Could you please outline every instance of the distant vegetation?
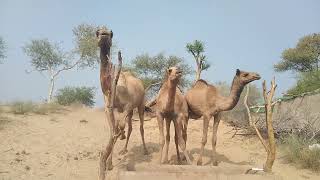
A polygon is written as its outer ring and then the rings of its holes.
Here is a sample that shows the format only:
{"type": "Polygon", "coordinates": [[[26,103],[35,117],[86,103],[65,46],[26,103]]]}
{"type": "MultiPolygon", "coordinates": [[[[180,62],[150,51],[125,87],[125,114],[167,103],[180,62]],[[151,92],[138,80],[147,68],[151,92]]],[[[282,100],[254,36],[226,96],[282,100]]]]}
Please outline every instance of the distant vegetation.
{"type": "Polygon", "coordinates": [[[283,51],[282,56],[282,60],[278,63],[274,65],[274,69],[279,72],[287,71],[291,71],[297,73],[297,84],[287,92],[290,94],[300,94],[306,92],[312,91],[320,88],[320,74],[319,70],[320,66],[320,33],[315,33],[310,35],[305,36],[300,39],[297,44],[296,47],[287,49],[283,51]]]}
{"type": "Polygon", "coordinates": [[[57,103],[61,105],[67,106],[75,103],[79,103],[90,107],[94,105],[94,93],[95,95],[94,88],[92,87],[66,87],[61,89],[60,89],[57,91],[56,98],[57,103]]]}
{"type": "Polygon", "coordinates": [[[98,48],[95,37],[95,31],[97,27],[93,25],[87,24],[80,24],[73,29],[74,42],[75,42],[74,48],[68,51],[63,50],[60,43],[51,42],[47,39],[33,39],[22,47],[25,53],[31,60],[32,71],[45,72],[47,73],[49,81],[48,102],[51,102],[54,92],[54,87],[56,78],[63,72],[77,67],[79,68],[94,67],[98,61],[98,48]]]}
{"type": "Polygon", "coordinates": [[[191,43],[187,43],[186,48],[188,53],[190,53],[193,57],[196,63],[197,68],[196,69],[196,78],[194,79],[199,80],[201,77],[201,72],[210,68],[210,64],[208,63],[207,58],[204,54],[205,50],[205,46],[203,42],[198,40],[196,40],[191,43]]]}
{"type": "MultiPolygon", "coordinates": [[[[231,123],[239,127],[246,127],[249,125],[247,112],[245,107],[244,104],[244,100],[245,92],[242,92],[240,96],[239,102],[237,104],[231,111],[224,112],[223,114],[226,121],[231,123]]],[[[252,106],[262,101],[262,96],[260,92],[261,90],[258,88],[253,84],[247,84],[245,88],[251,87],[250,88],[250,92],[248,98],[248,106],[252,106]]],[[[215,85],[223,96],[227,96],[230,94],[230,90],[231,86],[228,83],[224,82],[219,82],[215,84],[215,85]]]]}
{"type": "Polygon", "coordinates": [[[9,108],[9,112],[16,114],[18,114],[23,115],[32,113],[44,115],[49,113],[53,113],[58,111],[62,108],[57,104],[53,103],[35,103],[31,101],[16,101],[9,104],[8,103],[9,108]]]}
{"type": "Polygon", "coordinates": [[[1,36],[0,39],[0,64],[2,61],[1,60],[5,58],[6,57],[5,52],[6,54],[6,47],[5,42],[1,36]]]}

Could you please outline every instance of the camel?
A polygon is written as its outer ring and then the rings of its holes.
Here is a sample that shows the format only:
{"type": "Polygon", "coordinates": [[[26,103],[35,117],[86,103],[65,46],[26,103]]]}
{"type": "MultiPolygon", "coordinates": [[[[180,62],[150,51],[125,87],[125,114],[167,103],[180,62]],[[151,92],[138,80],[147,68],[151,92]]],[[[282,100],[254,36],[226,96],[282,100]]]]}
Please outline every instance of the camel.
{"type": "MultiPolygon", "coordinates": [[[[125,113],[125,117],[116,122],[116,127],[118,127],[120,131],[121,135],[120,139],[126,139],[125,145],[119,154],[123,154],[127,153],[127,149],[128,143],[132,130],[132,122],[133,110],[137,107],[140,121],[140,132],[144,150],[144,154],[148,154],[144,138],[144,121],[145,93],[143,84],[141,80],[135,77],[129,72],[121,72],[119,78],[118,83],[116,88],[116,92],[114,104],[114,108],[120,113],[125,113]],[[128,123],[128,127],[127,138],[125,137],[124,132],[125,124],[128,123]]],[[[98,45],[100,48],[100,80],[103,93],[105,96],[109,96],[108,91],[111,87],[111,76],[108,72],[108,68],[109,70],[111,65],[110,60],[110,49],[112,45],[113,32],[105,27],[97,29],[96,34],[98,45]]],[[[112,159],[108,164],[108,169],[112,169],[112,159]]],[[[105,105],[108,106],[108,104],[105,105]]]]}
{"type": "Polygon", "coordinates": [[[177,157],[179,164],[181,161],[178,145],[183,152],[184,156],[189,164],[192,164],[186,150],[186,129],[183,129],[186,127],[188,119],[188,108],[187,103],[183,95],[177,86],[178,83],[182,75],[182,71],[176,67],[172,67],[167,70],[165,80],[158,94],[157,101],[156,99],[157,104],[156,113],[159,129],[160,135],[160,143],[161,147],[160,164],[168,162],[168,154],[170,138],[170,125],[172,120],[175,128],[175,141],[177,153],[177,157]],[[163,122],[165,118],[166,130],[166,138],[164,137],[163,126],[163,122]]]}
{"type": "Polygon", "coordinates": [[[199,157],[197,161],[197,165],[202,165],[202,158],[204,150],[205,145],[207,141],[207,135],[209,122],[211,117],[214,117],[213,131],[212,138],[212,165],[217,166],[218,164],[216,150],[217,135],[217,131],[221,116],[219,112],[232,110],[238,102],[242,91],[245,85],[255,80],[260,80],[260,75],[256,73],[250,72],[241,71],[237,68],[232,84],[230,95],[227,97],[221,96],[215,86],[209,84],[205,81],[201,79],[195,82],[192,88],[186,93],[185,97],[188,104],[189,110],[189,116],[194,119],[199,119],[197,118],[203,117],[203,133],[202,137],[200,153],[199,157]]]}

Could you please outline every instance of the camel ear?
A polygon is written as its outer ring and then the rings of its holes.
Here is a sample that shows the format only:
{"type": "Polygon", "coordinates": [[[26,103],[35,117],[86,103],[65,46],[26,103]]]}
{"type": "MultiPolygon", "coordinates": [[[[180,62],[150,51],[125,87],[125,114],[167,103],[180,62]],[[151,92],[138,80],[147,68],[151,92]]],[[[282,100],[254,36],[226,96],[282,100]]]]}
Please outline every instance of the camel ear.
{"type": "Polygon", "coordinates": [[[111,32],[110,35],[111,33],[110,37],[113,38],[113,31],[111,29],[111,32]]]}
{"type": "Polygon", "coordinates": [[[240,74],[240,70],[238,68],[236,71],[236,75],[239,76],[240,74]]]}

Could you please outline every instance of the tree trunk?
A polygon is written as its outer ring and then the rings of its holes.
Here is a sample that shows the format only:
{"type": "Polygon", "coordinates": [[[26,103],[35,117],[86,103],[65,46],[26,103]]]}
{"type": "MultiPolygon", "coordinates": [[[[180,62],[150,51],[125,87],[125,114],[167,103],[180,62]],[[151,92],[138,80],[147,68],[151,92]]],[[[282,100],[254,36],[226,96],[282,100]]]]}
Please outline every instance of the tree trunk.
{"type": "Polygon", "coordinates": [[[200,66],[197,67],[196,76],[196,81],[200,79],[201,75],[201,70],[200,66]]]}
{"type": "Polygon", "coordinates": [[[266,89],[265,80],[263,83],[263,87],[265,104],[266,122],[268,136],[269,146],[269,150],[267,153],[267,158],[266,162],[264,166],[264,171],[267,172],[272,172],[272,168],[275,158],[276,150],[275,143],[274,132],[272,122],[272,101],[275,91],[276,87],[275,83],[275,79],[273,77],[273,80],[271,82],[271,87],[269,93],[267,93],[266,89]]]}
{"type": "Polygon", "coordinates": [[[50,78],[49,91],[48,96],[47,103],[50,103],[52,100],[52,96],[54,88],[54,84],[55,86],[54,81],[54,77],[52,77],[50,78]]]}

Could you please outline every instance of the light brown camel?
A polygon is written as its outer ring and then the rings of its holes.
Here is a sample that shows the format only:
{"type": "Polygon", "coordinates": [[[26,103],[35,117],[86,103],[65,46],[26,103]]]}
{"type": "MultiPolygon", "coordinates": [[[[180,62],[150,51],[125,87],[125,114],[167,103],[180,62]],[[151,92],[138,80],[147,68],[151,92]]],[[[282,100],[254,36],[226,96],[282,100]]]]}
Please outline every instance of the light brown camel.
{"type": "Polygon", "coordinates": [[[160,90],[156,102],[157,100],[156,114],[159,127],[160,137],[160,143],[161,147],[160,149],[161,153],[160,158],[160,164],[168,162],[168,154],[170,138],[170,125],[172,120],[175,128],[175,141],[177,153],[178,162],[181,163],[178,145],[184,153],[184,156],[189,164],[192,164],[186,150],[186,144],[185,142],[186,138],[186,134],[183,129],[186,125],[188,118],[188,107],[185,99],[183,95],[177,86],[178,83],[182,75],[182,71],[175,67],[172,67],[167,70],[166,78],[160,90]],[[165,139],[163,124],[165,118],[166,130],[166,137],[165,139]]]}
{"type": "MultiPolygon", "coordinates": [[[[127,147],[128,143],[132,130],[132,122],[133,110],[137,107],[140,121],[140,131],[144,150],[144,154],[148,153],[145,143],[144,136],[144,126],[143,128],[144,120],[144,114],[145,98],[144,100],[145,93],[143,84],[141,80],[135,77],[129,72],[121,72],[119,78],[118,83],[116,89],[116,93],[115,97],[114,108],[120,113],[125,113],[125,117],[120,119],[119,122],[117,121],[116,127],[119,128],[121,135],[121,139],[125,139],[124,130],[126,122],[128,125],[128,130],[127,134],[126,143],[124,147],[119,153],[123,154],[127,152],[127,147]]],[[[98,45],[100,48],[100,61],[101,59],[100,68],[100,79],[102,90],[105,96],[108,96],[107,90],[111,89],[111,77],[109,72],[108,74],[108,69],[111,65],[110,60],[110,50],[112,43],[113,32],[105,27],[101,27],[96,32],[96,36],[98,40],[98,45]]],[[[108,169],[112,169],[112,159],[108,164],[108,169]]]]}
{"type": "Polygon", "coordinates": [[[260,75],[256,73],[251,72],[247,72],[241,71],[237,69],[236,74],[233,80],[230,95],[227,97],[221,96],[215,86],[209,84],[203,80],[198,80],[193,86],[186,94],[186,98],[189,108],[189,114],[190,118],[199,119],[197,118],[203,117],[203,132],[199,159],[197,161],[197,165],[202,165],[202,158],[204,150],[205,145],[207,141],[207,135],[209,122],[211,117],[214,117],[213,131],[212,138],[212,164],[216,166],[218,164],[217,159],[216,149],[217,135],[217,131],[219,123],[221,117],[220,112],[224,111],[228,111],[234,108],[238,102],[242,91],[245,85],[255,80],[260,80],[260,75]]]}

